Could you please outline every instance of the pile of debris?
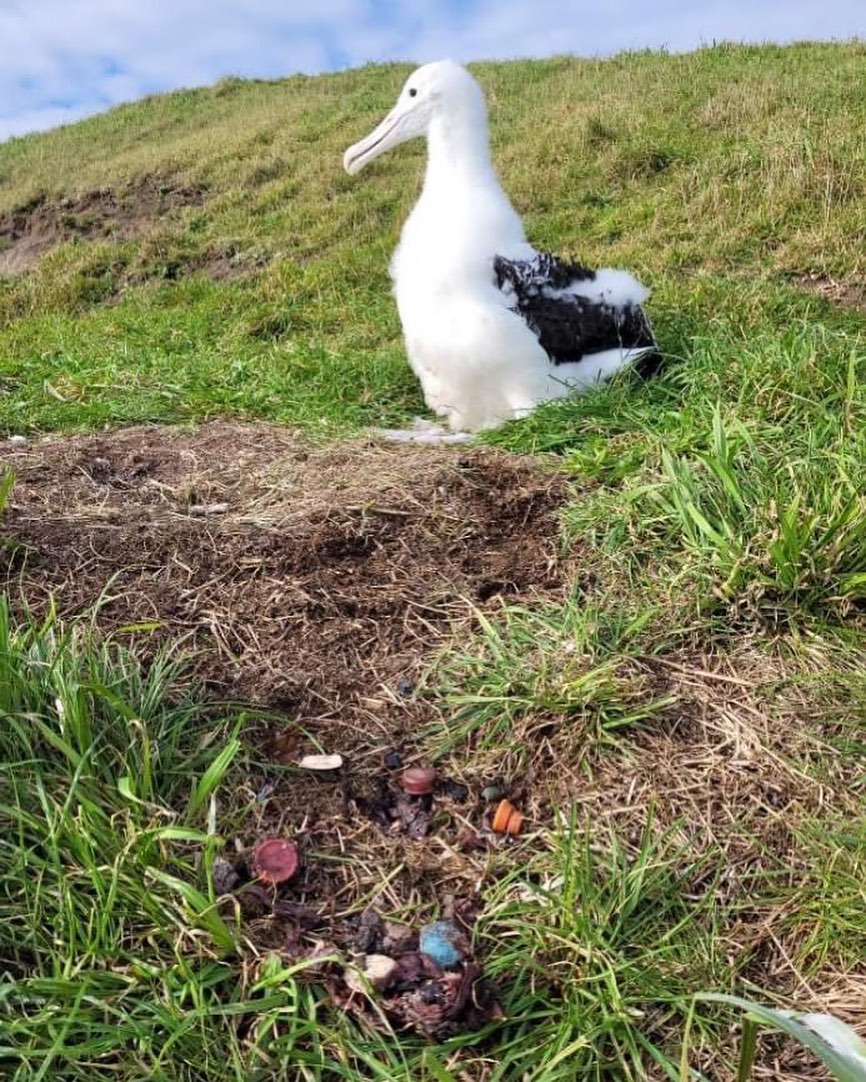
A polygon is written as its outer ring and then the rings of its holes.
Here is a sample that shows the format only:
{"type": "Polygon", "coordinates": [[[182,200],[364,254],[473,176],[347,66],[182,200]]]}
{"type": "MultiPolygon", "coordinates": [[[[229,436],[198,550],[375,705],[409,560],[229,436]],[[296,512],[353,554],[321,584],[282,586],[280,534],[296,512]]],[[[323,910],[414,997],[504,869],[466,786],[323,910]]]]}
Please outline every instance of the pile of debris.
{"type": "MultiPolygon", "coordinates": [[[[408,924],[386,919],[372,908],[359,915],[339,918],[293,900],[291,882],[302,864],[299,843],[290,837],[271,836],[259,840],[248,852],[240,852],[234,861],[218,857],[212,871],[215,890],[222,899],[231,898],[248,922],[268,922],[277,954],[293,963],[304,962],[303,974],[323,984],[335,1005],[375,1025],[385,1024],[439,1041],[461,1032],[476,1030],[503,1017],[498,992],[473,956],[471,934],[475,916],[472,901],[444,898],[440,918],[417,929],[408,924]]],[[[425,837],[434,818],[437,792],[459,802],[469,799],[468,787],[451,779],[440,779],[432,766],[414,766],[401,771],[399,789],[384,784],[378,797],[350,800],[356,811],[378,824],[385,833],[399,833],[412,840],[425,837]]],[[[505,841],[521,831],[524,816],[503,798],[476,829],[464,831],[461,842],[469,849],[505,841]]],[[[345,768],[340,755],[310,755],[297,765],[340,778],[345,768]]]]}

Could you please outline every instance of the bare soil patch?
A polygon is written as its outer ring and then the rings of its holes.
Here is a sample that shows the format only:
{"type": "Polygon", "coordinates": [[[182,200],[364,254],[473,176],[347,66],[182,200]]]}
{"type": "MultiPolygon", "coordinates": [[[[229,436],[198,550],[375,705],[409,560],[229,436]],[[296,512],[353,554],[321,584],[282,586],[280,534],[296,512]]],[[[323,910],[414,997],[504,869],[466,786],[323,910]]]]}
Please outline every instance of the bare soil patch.
{"type": "Polygon", "coordinates": [[[3,531],[17,544],[5,585],[34,603],[53,595],[64,617],[85,612],[99,603],[96,624],[105,630],[152,622],[154,638],[188,635],[199,650],[199,671],[214,692],[279,709],[321,731],[332,723],[344,734],[388,733],[392,713],[401,714],[408,687],[454,617],[502,596],[527,598],[561,589],[556,511],[566,492],[561,478],[537,465],[493,450],[453,451],[360,442],[316,451],[280,428],[219,422],[193,432],[145,426],[110,435],[48,440],[29,448],[5,450],[0,458],[17,476],[3,531]]]}
{"type": "MultiPolygon", "coordinates": [[[[63,618],[89,613],[101,631],[131,635],[145,651],[185,635],[194,654],[194,670],[216,698],[237,698],[279,713],[257,730],[261,763],[246,768],[229,798],[245,821],[236,862],[229,868],[254,950],[308,951],[305,930],[326,929],[329,940],[346,948],[360,935],[358,902],[376,893],[383,914],[415,906],[422,914],[454,892],[466,896],[482,868],[493,869],[495,858],[459,841],[470,819],[480,826],[485,812],[479,786],[440,772],[434,796],[413,799],[401,793],[401,772],[417,758],[421,732],[436,710],[428,698],[413,695],[414,682],[456,622],[497,606],[501,597],[527,601],[560,594],[568,575],[559,554],[557,511],[568,490],[560,475],[536,463],[491,449],[419,448],[363,441],[320,450],[278,427],[217,422],[193,431],[142,426],[111,435],[64,438],[0,450],[0,466],[13,468],[17,482],[2,521],[4,588],[38,610],[55,601],[63,618]],[[302,848],[301,872],[274,896],[250,882],[249,855],[256,840],[267,834],[294,836],[302,848]],[[319,749],[342,754],[346,767],[323,774],[291,768],[301,755],[319,749]]],[[[443,1026],[460,1006],[468,987],[454,985],[440,1004],[443,1026]]],[[[432,979],[421,973],[407,984],[412,997],[432,979]]],[[[472,921],[472,903],[458,907],[466,928],[472,921]]]]}
{"type": "Polygon", "coordinates": [[[796,279],[796,285],[803,290],[817,295],[833,303],[846,307],[851,307],[866,310],[866,282],[838,280],[823,274],[810,274],[801,276],[796,279]]]}
{"type": "Polygon", "coordinates": [[[137,181],[126,190],[98,189],[76,196],[53,201],[40,197],[29,204],[0,216],[0,276],[16,275],[29,270],[45,251],[74,237],[89,239],[123,239],[137,235],[159,218],[187,206],[201,206],[206,194],[200,187],[179,185],[166,178],[147,176],[137,181]]]}

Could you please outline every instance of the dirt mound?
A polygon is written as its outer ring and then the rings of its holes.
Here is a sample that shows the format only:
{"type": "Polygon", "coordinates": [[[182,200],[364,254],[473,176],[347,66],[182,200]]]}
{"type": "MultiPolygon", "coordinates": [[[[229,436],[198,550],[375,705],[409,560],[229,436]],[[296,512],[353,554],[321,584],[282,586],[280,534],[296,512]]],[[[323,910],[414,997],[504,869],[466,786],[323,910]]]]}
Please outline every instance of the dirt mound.
{"type": "Polygon", "coordinates": [[[200,649],[200,670],[215,692],[277,708],[318,729],[336,724],[343,747],[348,734],[384,733],[405,710],[405,693],[454,617],[501,595],[522,596],[559,590],[556,510],[564,496],[564,482],[538,466],[490,449],[458,451],[359,442],[325,450],[312,449],[282,429],[220,422],[193,432],[144,426],[110,436],[50,440],[23,450],[4,451],[0,459],[15,470],[16,484],[2,530],[16,545],[5,583],[33,603],[53,595],[63,615],[81,613],[99,603],[98,624],[106,630],[141,624],[155,625],[152,637],[190,635],[200,649]]]}
{"type": "Polygon", "coordinates": [[[0,276],[19,274],[29,269],[45,251],[74,237],[122,239],[136,235],[157,218],[186,206],[201,206],[206,195],[200,187],[179,185],[164,178],[149,176],[140,179],[124,191],[97,189],[79,196],[53,201],[40,197],[29,204],[0,216],[0,276]]]}
{"type": "MultiPolygon", "coordinates": [[[[490,449],[431,448],[360,441],[322,450],[277,427],[217,422],[193,431],[142,426],[111,435],[46,440],[33,446],[0,446],[0,473],[11,467],[17,480],[0,526],[3,586],[39,609],[53,597],[65,618],[96,608],[95,622],[105,631],[136,635],[139,649],[152,650],[158,640],[187,634],[197,648],[194,667],[216,696],[238,697],[281,712],[282,717],[245,732],[256,760],[238,771],[220,799],[221,827],[231,829],[233,801],[245,809],[238,861],[224,864],[253,954],[274,948],[308,958],[310,931],[344,948],[360,942],[359,902],[387,882],[386,910],[413,897],[424,912],[455,889],[466,894],[496,856],[459,849],[467,814],[482,822],[481,791],[439,774],[435,795],[410,796],[401,790],[400,775],[417,753],[420,731],[436,706],[412,691],[413,683],[454,621],[504,595],[525,598],[561,590],[557,510],[567,491],[561,477],[532,462],[490,449]],[[258,887],[249,874],[250,847],[264,835],[288,830],[302,851],[301,868],[283,896],[258,887]],[[344,757],[340,771],[284,770],[318,745],[344,757]]],[[[386,1004],[399,1024],[429,1035],[476,1027],[497,1013],[494,991],[483,1011],[476,1008],[485,987],[480,967],[468,962],[459,981],[433,967],[417,951],[417,938],[395,952],[401,972],[386,1004]]],[[[319,975],[336,1003],[354,1003],[338,968],[319,975]]],[[[469,901],[464,926],[471,924],[474,903],[469,901]]]]}
{"type": "MultiPolygon", "coordinates": [[[[236,798],[252,809],[243,843],[291,822],[307,853],[332,854],[327,860],[307,860],[294,892],[302,901],[351,908],[381,876],[400,866],[400,893],[409,898],[423,878],[425,905],[455,885],[455,874],[472,883],[487,856],[473,857],[450,851],[464,826],[469,790],[455,782],[441,790],[429,836],[403,845],[389,828],[400,771],[416,756],[422,730],[437,708],[412,686],[456,621],[497,604],[500,596],[526,599],[562,591],[565,571],[558,557],[557,509],[567,493],[562,478],[532,462],[491,449],[430,448],[360,441],[319,450],[278,427],[216,422],[194,431],[142,426],[114,434],[49,440],[27,447],[0,447],[0,471],[10,466],[17,476],[10,503],[0,521],[3,587],[32,607],[45,608],[52,596],[64,618],[98,607],[94,620],[102,630],[135,636],[138,651],[184,634],[197,649],[193,668],[215,695],[259,703],[281,715],[247,735],[261,748],[261,764],[244,773],[236,798]],[[318,747],[343,754],[351,768],[339,778],[277,768],[318,747]],[[362,855],[344,862],[344,850],[362,855]]],[[[286,930],[268,913],[249,927],[254,941],[265,944],[286,930]]]]}

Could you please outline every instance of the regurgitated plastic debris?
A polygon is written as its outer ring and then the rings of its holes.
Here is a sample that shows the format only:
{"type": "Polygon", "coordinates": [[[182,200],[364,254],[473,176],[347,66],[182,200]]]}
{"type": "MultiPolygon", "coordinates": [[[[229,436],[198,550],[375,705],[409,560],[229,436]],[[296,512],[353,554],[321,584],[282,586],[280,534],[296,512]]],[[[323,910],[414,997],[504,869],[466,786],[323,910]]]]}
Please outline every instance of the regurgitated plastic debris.
{"type": "Polygon", "coordinates": [[[469,946],[466,936],[452,921],[440,920],[426,925],[420,930],[419,949],[443,969],[452,969],[460,965],[469,946]]]}
{"type": "Polygon", "coordinates": [[[337,754],[310,754],[301,758],[298,764],[301,768],[314,771],[335,771],[340,769],[343,764],[343,759],[341,755],[337,754]]]}
{"type": "Polygon", "coordinates": [[[412,795],[425,795],[431,793],[435,785],[436,779],[436,771],[431,767],[413,767],[404,771],[401,780],[402,787],[405,792],[412,795]]]}
{"type": "Polygon", "coordinates": [[[507,800],[502,800],[496,810],[491,825],[494,832],[515,835],[519,834],[523,823],[524,815],[507,800]]]}
{"type": "Polygon", "coordinates": [[[289,839],[274,837],[263,840],[255,846],[252,863],[254,873],[262,883],[274,885],[286,881],[292,877],[297,870],[299,862],[299,854],[297,845],[289,839]]]}

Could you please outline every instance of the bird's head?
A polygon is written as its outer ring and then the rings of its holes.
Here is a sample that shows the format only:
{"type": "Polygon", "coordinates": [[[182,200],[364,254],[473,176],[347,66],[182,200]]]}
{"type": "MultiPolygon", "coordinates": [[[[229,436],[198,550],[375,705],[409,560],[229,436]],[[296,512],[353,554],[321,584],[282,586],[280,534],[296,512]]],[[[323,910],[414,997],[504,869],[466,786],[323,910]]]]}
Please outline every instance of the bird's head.
{"type": "Polygon", "coordinates": [[[347,173],[353,174],[390,148],[415,137],[427,135],[432,124],[441,119],[485,126],[486,112],[483,95],[476,81],[465,68],[453,61],[443,60],[425,65],[417,69],[406,81],[395,105],[381,123],[367,136],[347,149],[342,160],[347,173]]]}

